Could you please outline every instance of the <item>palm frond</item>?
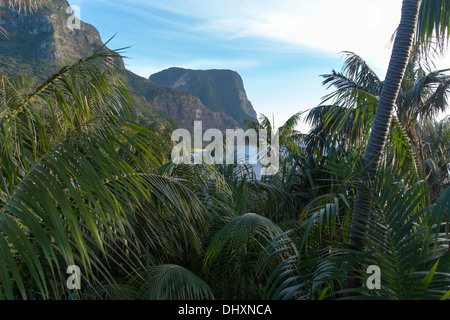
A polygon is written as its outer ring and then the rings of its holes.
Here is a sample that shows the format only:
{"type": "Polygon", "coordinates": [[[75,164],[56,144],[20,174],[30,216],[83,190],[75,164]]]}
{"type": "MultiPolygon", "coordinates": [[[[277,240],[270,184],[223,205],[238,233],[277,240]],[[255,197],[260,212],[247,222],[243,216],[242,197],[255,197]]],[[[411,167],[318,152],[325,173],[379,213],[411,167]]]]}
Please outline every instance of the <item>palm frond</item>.
{"type": "Polygon", "coordinates": [[[206,279],[215,289],[215,294],[222,297],[230,299],[243,298],[259,298],[261,294],[262,283],[264,283],[265,279],[260,279],[261,275],[255,274],[255,270],[259,257],[265,253],[264,249],[274,238],[283,234],[283,231],[276,225],[268,219],[253,213],[247,213],[232,220],[215,234],[209,245],[204,258],[204,270],[206,279]]]}
{"type": "Polygon", "coordinates": [[[157,300],[209,300],[214,299],[213,292],[206,282],[192,272],[178,265],[167,264],[150,267],[143,276],[145,280],[140,287],[140,299],[157,300]]]}
{"type": "Polygon", "coordinates": [[[437,47],[439,51],[443,52],[444,48],[450,37],[450,0],[423,0],[419,15],[416,34],[416,43],[420,46],[425,49],[424,52],[433,47],[437,47]]]}

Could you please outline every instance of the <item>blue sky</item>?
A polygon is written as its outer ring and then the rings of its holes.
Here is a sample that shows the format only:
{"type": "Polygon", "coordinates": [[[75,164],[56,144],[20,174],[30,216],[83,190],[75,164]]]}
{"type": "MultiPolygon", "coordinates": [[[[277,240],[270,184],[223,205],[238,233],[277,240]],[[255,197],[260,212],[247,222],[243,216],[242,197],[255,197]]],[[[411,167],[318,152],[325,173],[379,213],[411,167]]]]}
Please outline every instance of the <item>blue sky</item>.
{"type": "MultiPolygon", "coordinates": [[[[332,69],[340,70],[343,62],[341,51],[354,51],[366,60],[383,79],[390,55],[390,39],[399,22],[402,0],[195,0],[69,0],[70,4],[80,7],[81,19],[96,27],[104,41],[117,34],[108,46],[112,49],[131,46],[124,54],[129,58],[125,60],[128,69],[146,78],[154,73],[173,66],[195,69],[233,69],[242,76],[247,94],[256,111],[275,119],[276,126],[280,125],[295,113],[316,106],[328,91],[322,85],[321,74],[329,73],[332,69]]],[[[308,125],[302,124],[299,129],[304,132],[308,130],[308,125]]]]}

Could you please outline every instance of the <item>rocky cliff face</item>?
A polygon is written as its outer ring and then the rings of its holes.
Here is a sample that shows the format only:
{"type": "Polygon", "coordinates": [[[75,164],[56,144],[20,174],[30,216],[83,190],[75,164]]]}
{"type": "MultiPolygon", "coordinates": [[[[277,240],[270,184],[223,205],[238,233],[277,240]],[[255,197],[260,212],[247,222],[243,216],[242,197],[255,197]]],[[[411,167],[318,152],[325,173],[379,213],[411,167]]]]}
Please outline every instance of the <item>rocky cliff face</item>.
{"type": "Polygon", "coordinates": [[[64,65],[72,63],[81,58],[89,55],[102,45],[101,37],[96,29],[91,25],[81,22],[78,28],[68,28],[67,23],[72,15],[68,11],[69,5],[66,0],[54,0],[35,12],[31,13],[5,7],[0,7],[0,11],[5,12],[7,16],[0,18],[0,24],[9,34],[9,38],[0,37],[0,57],[3,64],[2,71],[10,75],[25,74],[30,74],[46,76],[56,71],[64,65]]]}
{"type": "MultiPolygon", "coordinates": [[[[103,45],[101,38],[97,30],[91,25],[81,22],[78,28],[69,27],[67,22],[71,20],[72,13],[68,9],[70,4],[65,0],[54,0],[32,13],[19,12],[6,6],[0,6],[0,12],[5,12],[9,17],[0,17],[0,26],[9,31],[9,38],[0,35],[0,71],[11,76],[20,75],[34,75],[42,80],[56,72],[63,66],[74,62],[79,59],[90,55],[103,45]]],[[[138,76],[125,69],[125,77],[132,91],[137,98],[136,110],[144,116],[152,116],[156,112],[160,112],[172,118],[181,128],[192,129],[194,120],[203,120],[203,128],[217,128],[221,130],[238,128],[242,117],[256,115],[250,104],[245,102],[246,95],[242,85],[242,80],[237,74],[233,75],[234,80],[222,82],[223,86],[220,91],[216,82],[210,85],[211,99],[205,98],[201,91],[177,90],[166,85],[157,83],[138,76]],[[232,106],[240,106],[235,109],[224,102],[228,92],[233,99],[232,106]],[[243,100],[235,98],[239,95],[243,100]],[[227,84],[234,87],[226,88],[227,84]],[[217,105],[213,100],[220,101],[217,105]]],[[[202,82],[217,81],[216,77],[212,76],[208,78],[201,78],[202,82]]],[[[119,67],[126,69],[121,58],[118,62],[119,67]]],[[[202,87],[199,83],[195,87],[202,87]]]]}
{"type": "Polygon", "coordinates": [[[222,112],[228,115],[240,123],[242,119],[256,120],[257,115],[251,103],[248,99],[243,83],[242,79],[237,72],[230,70],[193,70],[178,68],[170,68],[150,76],[150,80],[165,86],[169,87],[198,96],[203,104],[210,109],[217,112],[222,112]]]}
{"type": "Polygon", "coordinates": [[[145,98],[147,102],[159,111],[167,115],[176,121],[181,127],[189,130],[193,130],[194,121],[203,121],[203,129],[216,128],[222,130],[239,128],[238,122],[228,115],[222,112],[216,112],[211,110],[204,105],[197,96],[179,91],[160,85],[127,71],[126,76],[127,82],[134,91],[145,98]]]}

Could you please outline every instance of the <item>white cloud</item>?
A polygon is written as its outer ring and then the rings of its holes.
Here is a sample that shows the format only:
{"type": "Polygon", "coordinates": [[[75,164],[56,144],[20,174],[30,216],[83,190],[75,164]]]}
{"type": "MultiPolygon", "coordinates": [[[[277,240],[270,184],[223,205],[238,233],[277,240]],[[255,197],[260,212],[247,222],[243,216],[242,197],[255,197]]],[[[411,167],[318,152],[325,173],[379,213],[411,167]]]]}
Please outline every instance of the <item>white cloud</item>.
{"type": "Polygon", "coordinates": [[[282,1],[264,0],[219,0],[211,1],[195,0],[187,1],[175,0],[169,1],[143,0],[133,0],[132,2],[150,6],[177,14],[199,19],[199,24],[192,26],[193,30],[205,32],[229,40],[238,38],[253,37],[265,38],[287,44],[322,50],[328,52],[353,51],[367,60],[376,68],[387,68],[390,55],[390,38],[397,27],[400,20],[401,6],[402,0],[314,0],[286,0],[282,1]]]}
{"type": "MultiPolygon", "coordinates": [[[[382,79],[387,68],[391,51],[390,40],[400,20],[402,0],[266,0],[172,0],[168,1],[156,0],[124,0],[121,4],[127,12],[136,11],[144,20],[155,19],[173,24],[181,35],[187,34],[211,40],[223,40],[220,45],[225,45],[227,40],[240,39],[259,39],[264,41],[248,41],[253,45],[275,52],[283,52],[297,50],[304,52],[310,48],[312,53],[324,52],[326,56],[337,56],[340,51],[353,51],[365,59],[382,79]]],[[[195,58],[186,56],[184,61],[153,60],[149,57],[128,61],[130,70],[145,77],[169,67],[176,66],[193,69],[224,68],[235,70],[254,67],[254,62],[236,59],[216,58],[210,55],[206,59],[200,55],[195,58]]],[[[262,89],[253,88],[255,106],[258,111],[270,114],[269,110],[280,99],[272,87],[270,94],[277,96],[272,101],[269,94],[261,94],[262,89]]],[[[286,114],[279,114],[283,110],[276,110],[281,122],[290,114],[297,111],[299,107],[293,101],[301,101],[309,107],[313,106],[315,99],[306,100],[309,92],[301,92],[305,96],[293,97],[285,97],[283,111],[287,109],[286,114]]],[[[439,67],[450,67],[450,61],[437,62],[439,67]]],[[[95,0],[103,2],[116,3],[110,0],[95,0]]],[[[252,79],[247,77],[245,81],[248,85],[252,79]]],[[[230,46],[236,44],[230,41],[230,46]]],[[[339,63],[335,68],[340,69],[339,63]]],[[[331,70],[324,70],[317,73],[331,70]]]]}

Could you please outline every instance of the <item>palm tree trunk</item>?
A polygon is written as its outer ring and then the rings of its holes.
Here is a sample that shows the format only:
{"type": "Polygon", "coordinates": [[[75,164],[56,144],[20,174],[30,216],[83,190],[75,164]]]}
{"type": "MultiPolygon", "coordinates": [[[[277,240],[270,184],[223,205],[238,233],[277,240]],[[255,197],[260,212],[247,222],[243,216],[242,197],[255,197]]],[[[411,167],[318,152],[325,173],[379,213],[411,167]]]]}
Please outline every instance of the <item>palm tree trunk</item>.
{"type": "MultiPolygon", "coordinates": [[[[394,109],[394,105],[398,95],[412,48],[420,7],[423,0],[403,0],[401,19],[396,35],[388,69],[378,104],[373,125],[364,157],[364,161],[369,175],[372,179],[377,172],[383,151],[386,144],[394,109]]],[[[355,202],[353,215],[350,228],[350,245],[360,249],[364,249],[364,232],[370,209],[371,199],[366,189],[365,191],[360,187],[357,191],[355,202]]],[[[362,286],[362,282],[357,277],[358,271],[351,273],[347,285],[348,288],[357,288],[362,286]]]]}

